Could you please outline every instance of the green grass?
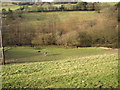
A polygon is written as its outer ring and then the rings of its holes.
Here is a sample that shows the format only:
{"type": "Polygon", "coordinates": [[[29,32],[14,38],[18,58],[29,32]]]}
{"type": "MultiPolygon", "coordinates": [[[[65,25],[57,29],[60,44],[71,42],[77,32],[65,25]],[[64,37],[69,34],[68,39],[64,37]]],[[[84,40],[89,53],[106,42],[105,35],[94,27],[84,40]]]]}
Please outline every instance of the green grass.
{"type": "Polygon", "coordinates": [[[27,47],[20,47],[12,48],[8,51],[6,53],[6,58],[8,62],[12,62],[10,61],[17,62],[25,62],[29,61],[27,62],[34,61],[49,61],[58,60],[65,59],[69,57],[69,58],[80,57],[95,55],[107,53],[111,53],[107,50],[103,50],[98,48],[92,48],[94,47],[88,48],[78,48],[80,49],[74,48],[68,48],[70,49],[62,48],[54,47],[50,46],[52,47],[44,47],[42,48],[43,50],[35,48],[27,47]],[[45,52],[48,52],[47,56],[44,55],[45,52]],[[38,50],[42,51],[39,53],[37,53],[38,50]]]}
{"type": "MultiPolygon", "coordinates": [[[[62,12],[46,12],[40,13],[42,12],[32,13],[25,13],[24,12],[23,17],[20,22],[20,23],[24,25],[28,24],[32,25],[31,24],[34,26],[38,26],[42,24],[41,23],[50,19],[52,20],[49,21],[54,21],[51,19],[54,19],[55,21],[55,17],[58,21],[58,25],[60,23],[67,23],[65,24],[70,23],[72,23],[71,21],[73,21],[73,23],[78,23],[79,24],[86,22],[84,21],[93,20],[97,20],[99,18],[100,14],[99,14],[94,11],[71,11],[73,12],[69,11],[64,11],[62,12]]],[[[11,25],[15,23],[13,22],[8,23],[11,25]]],[[[19,25],[19,22],[18,23],[19,25]]]]}
{"type": "Polygon", "coordinates": [[[8,12],[9,9],[14,10],[18,9],[19,8],[21,7],[17,5],[12,5],[10,6],[3,6],[0,8],[0,12],[2,9],[6,9],[8,12]]]}
{"type": "Polygon", "coordinates": [[[21,22],[21,23],[25,24],[23,23],[27,24],[25,23],[29,24],[33,24],[35,27],[35,25],[38,26],[44,21],[49,19],[48,18],[50,19],[55,18],[55,15],[58,21],[59,19],[58,23],[63,22],[63,23],[66,22],[66,24],[72,21],[69,20],[77,21],[75,22],[80,23],[80,21],[95,20],[98,18],[99,14],[94,11],[71,11],[73,12],[69,11],[71,12],[67,11],[69,12],[47,12],[39,13],[41,12],[37,13],[28,13],[23,15],[24,18],[23,19],[21,22]]]}
{"type": "MultiPolygon", "coordinates": [[[[7,10],[10,8],[11,10],[15,10],[21,7],[18,5],[11,5],[9,6],[3,6],[0,8],[0,12],[3,8],[7,10]]],[[[101,4],[107,4],[114,5],[118,2],[106,2],[104,3],[101,4]]],[[[64,5],[62,4],[55,4],[52,6],[61,7],[59,6],[64,5]]],[[[66,7],[67,4],[63,4],[65,5],[66,7]]],[[[77,5],[75,4],[70,4],[73,5],[77,5]]],[[[29,7],[31,7],[30,5],[29,7]]]]}
{"type": "Polygon", "coordinates": [[[114,50],[105,50],[98,48],[93,47],[87,48],[78,48],[80,49],[74,48],[68,48],[54,47],[49,47],[34,48],[28,47],[20,47],[12,48],[8,51],[6,52],[7,58],[7,60],[13,59],[12,60],[18,59],[16,60],[21,61],[25,61],[36,60],[39,62],[14,63],[8,64],[4,66],[2,66],[2,84],[4,88],[102,88],[100,87],[109,88],[117,88],[118,82],[117,76],[118,72],[118,68],[117,67],[118,63],[117,58],[117,52],[114,50]],[[42,49],[41,54],[35,52],[40,49],[42,49]],[[42,54],[47,51],[48,52],[48,56],[42,55],[42,54]]]}
{"type": "Polygon", "coordinates": [[[67,18],[75,16],[73,17],[77,17],[76,16],[83,20],[88,20],[89,19],[96,18],[94,16],[99,14],[95,13],[95,11],[73,11],[72,12],[70,11],[65,12],[67,11],[62,12],[49,12],[37,13],[33,13],[25,14],[25,19],[33,21],[33,20],[42,19],[44,19],[47,15],[48,17],[51,15],[58,15],[60,18],[65,19],[67,16],[67,18]],[[62,18],[63,17],[65,18],[62,18]],[[49,15],[49,16],[48,16],[48,15],[49,15]]]}
{"type": "MultiPolygon", "coordinates": [[[[60,7],[62,5],[67,6],[68,4],[55,4],[52,6],[60,7]]],[[[75,4],[69,4],[71,5],[77,5],[75,4]]]]}
{"type": "Polygon", "coordinates": [[[104,2],[101,4],[105,4],[114,5],[118,3],[119,2],[104,2]]]}

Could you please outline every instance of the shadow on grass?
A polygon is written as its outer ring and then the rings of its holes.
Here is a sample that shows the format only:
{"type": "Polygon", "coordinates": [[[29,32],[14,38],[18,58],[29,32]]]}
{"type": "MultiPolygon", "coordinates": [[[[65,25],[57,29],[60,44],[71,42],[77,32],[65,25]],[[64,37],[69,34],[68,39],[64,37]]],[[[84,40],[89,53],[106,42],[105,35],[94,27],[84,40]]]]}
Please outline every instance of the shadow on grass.
{"type": "Polygon", "coordinates": [[[18,47],[11,49],[5,52],[6,62],[6,64],[19,63],[35,62],[52,61],[57,59],[57,58],[60,54],[59,53],[51,54],[48,52],[48,54],[45,54],[46,50],[47,49],[39,49],[28,47],[18,47]],[[41,52],[38,52],[39,51],[41,52]]]}
{"type": "Polygon", "coordinates": [[[53,54],[49,55],[45,55],[47,56],[43,55],[44,58],[40,58],[36,59],[38,58],[31,60],[30,61],[28,57],[28,60],[26,57],[26,60],[22,60],[25,58],[21,59],[23,58],[16,59],[12,58],[14,59],[6,59],[6,64],[10,64],[21,63],[26,63],[37,62],[41,62],[54,61],[61,60],[62,58],[60,60],[60,56],[59,55],[61,54],[53,54]],[[54,58],[54,56],[55,56],[55,57],[54,58]],[[53,58],[52,59],[52,57],[53,57],[53,58]],[[57,57],[58,57],[58,58],[57,59],[57,57]]]}
{"type": "Polygon", "coordinates": [[[5,52],[5,55],[6,59],[15,59],[26,58],[36,56],[41,55],[43,54],[39,53],[34,52],[36,53],[32,53],[26,52],[27,53],[23,52],[5,52]]]}
{"type": "MultiPolygon", "coordinates": [[[[49,58],[50,59],[44,59],[46,58],[39,60],[41,59],[37,60],[24,60],[20,59],[22,60],[19,59],[18,61],[16,60],[6,60],[6,64],[16,64],[25,63],[38,62],[42,62],[55,61],[62,60],[60,59],[55,58],[53,59],[48,57],[52,55],[47,55],[49,56],[45,56],[49,58]]],[[[57,56],[61,54],[52,54],[57,56]]]]}
{"type": "Polygon", "coordinates": [[[51,54],[49,55],[46,56],[52,56],[61,55],[59,54],[51,54]]]}

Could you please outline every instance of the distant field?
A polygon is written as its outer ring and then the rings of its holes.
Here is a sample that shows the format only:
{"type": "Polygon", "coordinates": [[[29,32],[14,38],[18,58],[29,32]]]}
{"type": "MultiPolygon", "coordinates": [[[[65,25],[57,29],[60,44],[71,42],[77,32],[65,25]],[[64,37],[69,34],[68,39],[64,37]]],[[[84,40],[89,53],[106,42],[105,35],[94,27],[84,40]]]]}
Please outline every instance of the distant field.
{"type": "Polygon", "coordinates": [[[103,4],[107,4],[114,5],[118,3],[116,2],[103,2],[103,4]]]}
{"type": "Polygon", "coordinates": [[[18,9],[19,8],[21,7],[17,5],[12,5],[10,6],[3,6],[0,8],[0,12],[2,9],[6,9],[8,12],[9,9],[14,10],[18,9]]]}
{"type": "Polygon", "coordinates": [[[7,61],[11,62],[11,64],[8,64],[2,67],[2,82],[3,88],[53,88],[104,88],[117,88],[118,82],[117,76],[118,72],[118,68],[117,67],[118,63],[117,58],[117,51],[113,50],[106,50],[98,48],[93,47],[89,48],[71,48],[51,47],[44,47],[33,49],[35,48],[27,47],[19,47],[15,48],[12,48],[6,52],[7,61]],[[45,53],[47,50],[48,54],[44,56],[44,51],[45,53]],[[37,52],[38,50],[42,51],[38,54],[37,52]],[[25,62],[23,63],[18,63],[20,62],[25,62]]]}
{"type": "Polygon", "coordinates": [[[78,57],[82,57],[86,56],[97,55],[107,53],[112,53],[107,50],[103,50],[98,48],[84,48],[76,49],[78,48],[71,49],[73,48],[69,49],[61,48],[49,47],[45,48],[47,47],[43,48],[45,47],[42,48],[44,50],[41,50],[41,48],[38,48],[40,49],[36,49],[29,47],[16,47],[18,48],[13,48],[9,49],[6,53],[6,57],[9,63],[10,62],[11,62],[12,59],[12,62],[23,62],[27,61],[25,62],[29,61],[27,62],[34,61],[45,61],[43,60],[48,61],[55,60],[64,59],[70,57],[68,58],[78,57]],[[44,52],[48,52],[47,56],[44,56],[44,52]],[[37,53],[38,50],[40,50],[41,52],[42,53],[37,53]]]}
{"type": "MultiPolygon", "coordinates": [[[[3,8],[7,10],[10,8],[11,10],[15,10],[19,8],[21,6],[15,5],[11,5],[9,6],[3,6],[0,8],[0,12],[3,8]]],[[[114,5],[118,2],[105,2],[101,4],[107,4],[114,5]]],[[[61,7],[59,6],[63,5],[69,5],[67,4],[53,4],[53,6],[61,7]]],[[[75,4],[70,4],[73,5],[77,5],[75,4]]]]}
{"type": "MultiPolygon", "coordinates": [[[[59,6],[63,5],[69,5],[67,4],[54,4],[53,6],[61,7],[59,6]]],[[[72,5],[77,5],[75,4],[69,4],[72,5]]]]}
{"type": "MultiPolygon", "coordinates": [[[[19,23],[18,21],[18,25],[20,22],[22,26],[22,24],[25,25],[32,25],[34,26],[32,27],[41,25],[42,22],[50,20],[51,21],[56,21],[54,20],[58,21],[55,23],[58,25],[59,23],[63,23],[67,24],[72,23],[70,24],[75,23],[77,23],[79,26],[80,24],[85,25],[82,23],[85,23],[85,21],[90,20],[88,21],[92,20],[97,20],[99,18],[100,14],[99,14],[94,11],[71,11],[65,12],[65,11],[63,12],[46,12],[40,13],[42,12],[34,13],[25,13],[24,12],[23,17],[19,23]]],[[[14,23],[14,20],[13,22],[8,23],[11,25],[15,24],[14,23]]]]}
{"type": "Polygon", "coordinates": [[[73,12],[69,11],[71,12],[67,11],[69,12],[47,12],[39,13],[41,12],[37,13],[27,13],[23,15],[24,17],[23,23],[31,23],[37,25],[39,25],[39,23],[45,20],[48,20],[48,17],[50,19],[51,17],[51,19],[55,17],[56,15],[56,18],[54,20],[57,18],[59,21],[60,22],[66,22],[66,24],[69,22],[73,23],[69,20],[71,20],[75,21],[79,23],[81,21],[90,20],[94,20],[98,18],[99,14],[94,11],[71,11],[73,12]]]}

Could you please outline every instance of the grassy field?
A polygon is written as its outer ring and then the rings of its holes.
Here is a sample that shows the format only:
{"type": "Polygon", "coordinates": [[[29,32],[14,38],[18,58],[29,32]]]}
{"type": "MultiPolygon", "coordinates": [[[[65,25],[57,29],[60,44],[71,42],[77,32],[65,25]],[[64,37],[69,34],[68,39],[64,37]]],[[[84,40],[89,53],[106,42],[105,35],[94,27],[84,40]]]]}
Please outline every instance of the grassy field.
{"type": "Polygon", "coordinates": [[[6,9],[8,12],[9,9],[14,10],[18,9],[19,8],[21,7],[17,5],[12,5],[10,6],[3,6],[0,8],[0,12],[2,9],[6,9]]]}
{"type": "Polygon", "coordinates": [[[38,61],[49,61],[56,60],[65,59],[69,57],[70,58],[77,58],[86,56],[97,55],[107,53],[112,53],[107,50],[103,50],[98,48],[79,48],[81,49],[73,48],[75,49],[71,48],[72,49],[59,48],[51,46],[52,47],[43,47],[42,49],[40,48],[36,49],[38,48],[24,47],[19,47],[8,49],[10,50],[6,52],[6,58],[8,61],[9,62],[13,61],[14,62],[23,62],[38,61]],[[47,56],[44,55],[45,52],[48,52],[47,56]],[[39,53],[36,51],[40,50],[41,52],[39,53]]]}
{"type": "Polygon", "coordinates": [[[44,21],[51,19],[52,21],[52,19],[56,20],[54,19],[55,17],[57,21],[58,19],[58,23],[67,23],[65,24],[69,23],[67,24],[72,23],[79,23],[80,25],[80,22],[90,20],[97,20],[95,19],[99,18],[100,14],[99,14],[94,11],[75,11],[71,12],[67,11],[69,12],[50,12],[36,13],[28,13],[23,15],[24,19],[23,17],[23,20],[21,20],[21,23],[26,24],[26,23],[36,25],[37,26],[38,24],[38,26],[44,21]],[[72,19],[73,22],[71,22],[72,19]]]}
{"type": "MultiPolygon", "coordinates": [[[[0,12],[3,8],[7,10],[10,8],[11,10],[15,10],[21,7],[18,5],[9,5],[7,6],[3,6],[0,8],[0,12]]],[[[103,2],[105,3],[101,3],[104,4],[115,5],[117,3],[115,2],[103,2]]],[[[55,4],[53,6],[59,7],[64,4],[55,4]]],[[[70,4],[73,5],[77,5],[75,4],[70,4]]],[[[67,5],[69,4],[65,4],[63,5],[67,5]]],[[[30,5],[29,7],[31,7],[30,5]]]]}
{"type": "Polygon", "coordinates": [[[96,17],[93,17],[100,14],[96,13],[94,12],[96,11],[71,11],[73,12],[69,11],[66,11],[62,12],[50,12],[36,13],[31,13],[23,15],[25,16],[25,19],[33,21],[34,20],[38,20],[42,18],[43,20],[47,15],[48,17],[51,15],[58,15],[60,19],[61,18],[62,20],[66,19],[69,19],[69,17],[79,17],[79,19],[86,20],[90,19],[90,20],[96,17]],[[48,16],[48,15],[49,15],[49,16],[48,16]]]}
{"type": "Polygon", "coordinates": [[[118,75],[118,70],[117,66],[118,64],[117,55],[117,51],[115,50],[106,50],[99,48],[92,47],[88,48],[65,48],[50,46],[52,47],[41,47],[37,48],[25,47],[14,47],[5,52],[7,53],[6,54],[7,62],[12,62],[3,66],[2,67],[2,82],[3,88],[104,88],[117,88],[118,82],[117,73],[118,75]],[[44,56],[44,52],[48,52],[48,54],[44,56]],[[38,53],[37,52],[35,52],[40,50],[42,52],[38,53]]]}

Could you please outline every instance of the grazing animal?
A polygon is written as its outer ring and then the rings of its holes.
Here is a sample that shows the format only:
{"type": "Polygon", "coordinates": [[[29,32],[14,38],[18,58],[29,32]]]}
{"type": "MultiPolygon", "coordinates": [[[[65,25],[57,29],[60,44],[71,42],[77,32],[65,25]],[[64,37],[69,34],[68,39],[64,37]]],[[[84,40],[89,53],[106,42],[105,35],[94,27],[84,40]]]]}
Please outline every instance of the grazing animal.
{"type": "Polygon", "coordinates": [[[16,46],[22,46],[22,44],[16,44],[16,46]]]}
{"type": "Polygon", "coordinates": [[[86,46],[79,45],[75,46],[78,48],[80,47],[84,47],[86,46]]]}
{"type": "Polygon", "coordinates": [[[45,52],[44,55],[47,55],[48,53],[49,52],[45,52]]]}
{"type": "Polygon", "coordinates": [[[37,53],[40,53],[42,51],[37,51],[37,53]]]}

